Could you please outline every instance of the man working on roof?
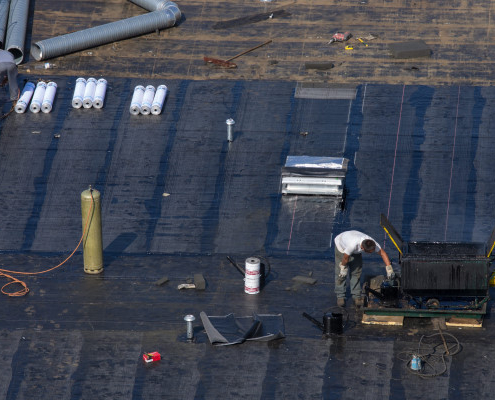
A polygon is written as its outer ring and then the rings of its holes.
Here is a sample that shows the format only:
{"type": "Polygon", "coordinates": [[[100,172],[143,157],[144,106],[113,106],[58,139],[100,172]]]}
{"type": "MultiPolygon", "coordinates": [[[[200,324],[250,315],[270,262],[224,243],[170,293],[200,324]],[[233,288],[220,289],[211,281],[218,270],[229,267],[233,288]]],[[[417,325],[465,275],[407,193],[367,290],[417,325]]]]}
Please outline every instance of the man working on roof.
{"type": "Polygon", "coordinates": [[[14,101],[18,99],[19,95],[19,90],[17,82],[17,66],[15,62],[12,54],[8,51],[4,50],[0,50],[0,76],[2,79],[2,86],[5,80],[3,78],[7,75],[8,79],[10,95],[10,100],[14,101]]]}
{"type": "Polygon", "coordinates": [[[392,279],[394,276],[394,272],[387,254],[378,244],[374,239],[367,235],[358,231],[352,231],[344,232],[336,236],[334,241],[335,245],[335,291],[337,298],[337,305],[345,308],[346,286],[347,274],[350,272],[350,284],[351,294],[355,305],[359,307],[363,305],[363,301],[361,297],[361,287],[362,257],[362,252],[371,253],[379,253],[383,260],[386,266],[387,278],[392,279]]]}

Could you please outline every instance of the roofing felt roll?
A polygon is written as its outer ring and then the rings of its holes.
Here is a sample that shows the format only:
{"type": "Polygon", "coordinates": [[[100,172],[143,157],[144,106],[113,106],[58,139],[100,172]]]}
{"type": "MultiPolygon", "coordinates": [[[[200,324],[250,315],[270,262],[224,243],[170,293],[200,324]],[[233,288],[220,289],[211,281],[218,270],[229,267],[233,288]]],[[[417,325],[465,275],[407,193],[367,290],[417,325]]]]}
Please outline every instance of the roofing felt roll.
{"type": "Polygon", "coordinates": [[[423,40],[414,40],[405,42],[395,43],[389,44],[389,48],[392,58],[411,58],[426,57],[430,57],[431,53],[431,50],[426,44],[423,40]]]}

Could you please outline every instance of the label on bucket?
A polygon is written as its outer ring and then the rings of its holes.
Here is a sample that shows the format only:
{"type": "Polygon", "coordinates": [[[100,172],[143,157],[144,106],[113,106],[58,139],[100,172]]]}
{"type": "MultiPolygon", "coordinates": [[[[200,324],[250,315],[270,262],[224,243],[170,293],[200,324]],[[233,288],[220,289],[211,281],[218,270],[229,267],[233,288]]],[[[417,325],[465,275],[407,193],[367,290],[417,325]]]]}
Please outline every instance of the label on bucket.
{"type": "Polygon", "coordinates": [[[245,272],[246,276],[251,275],[259,275],[260,273],[260,261],[257,257],[251,257],[245,260],[245,272]]]}
{"type": "Polygon", "coordinates": [[[259,288],[260,282],[259,275],[255,276],[248,276],[244,279],[245,283],[245,293],[251,294],[255,294],[259,293],[259,288]]]}

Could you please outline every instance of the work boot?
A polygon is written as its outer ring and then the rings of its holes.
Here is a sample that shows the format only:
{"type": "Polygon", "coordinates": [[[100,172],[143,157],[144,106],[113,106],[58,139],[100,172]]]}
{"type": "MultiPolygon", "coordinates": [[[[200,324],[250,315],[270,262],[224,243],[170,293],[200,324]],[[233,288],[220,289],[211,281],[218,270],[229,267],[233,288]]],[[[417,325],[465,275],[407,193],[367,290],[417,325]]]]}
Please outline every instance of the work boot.
{"type": "Polygon", "coordinates": [[[346,303],[345,298],[341,297],[337,298],[337,306],[341,307],[345,307],[346,303]]]}
{"type": "Polygon", "coordinates": [[[358,308],[359,308],[363,307],[364,301],[363,303],[363,298],[361,297],[357,298],[352,299],[354,300],[354,305],[358,308]]]}

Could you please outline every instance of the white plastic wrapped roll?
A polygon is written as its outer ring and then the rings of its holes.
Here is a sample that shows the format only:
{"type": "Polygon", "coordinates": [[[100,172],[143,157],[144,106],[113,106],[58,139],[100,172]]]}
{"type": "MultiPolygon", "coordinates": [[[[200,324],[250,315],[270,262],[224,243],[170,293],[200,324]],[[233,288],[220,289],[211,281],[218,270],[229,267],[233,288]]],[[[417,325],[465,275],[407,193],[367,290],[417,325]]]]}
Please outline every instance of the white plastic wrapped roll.
{"type": "Polygon", "coordinates": [[[95,78],[88,78],[85,89],[83,99],[83,107],[86,108],[91,108],[93,104],[94,97],[96,89],[96,84],[97,82],[95,78]]]}
{"type": "Polygon", "coordinates": [[[47,113],[51,112],[57,88],[57,84],[55,82],[51,81],[47,84],[41,108],[43,113],[47,113]]]}
{"type": "Polygon", "coordinates": [[[141,111],[141,106],[143,99],[145,90],[144,86],[139,85],[135,87],[132,98],[130,108],[130,113],[134,115],[138,115],[141,111]]]}
{"type": "Polygon", "coordinates": [[[24,113],[26,110],[33,95],[35,88],[35,84],[32,82],[27,82],[23,89],[23,90],[19,99],[16,104],[15,109],[16,113],[24,113]]]}
{"type": "Polygon", "coordinates": [[[42,104],[44,96],[46,89],[46,83],[42,81],[40,81],[39,83],[38,81],[36,88],[34,92],[30,106],[30,111],[34,113],[38,113],[41,109],[42,104]]]}
{"type": "Polygon", "coordinates": [[[159,115],[162,111],[163,106],[166,96],[168,92],[168,89],[166,85],[161,85],[159,86],[158,86],[154,97],[151,109],[151,113],[154,115],[159,115]]]}
{"type": "Polygon", "coordinates": [[[155,87],[151,85],[148,85],[145,90],[142,102],[141,109],[141,114],[146,115],[150,114],[153,101],[155,94],[155,87]]]}
{"type": "Polygon", "coordinates": [[[86,84],[86,79],[85,79],[81,77],[76,80],[76,82],[72,103],[73,108],[81,108],[83,105],[83,100],[86,84]]]}
{"type": "Polygon", "coordinates": [[[104,103],[105,96],[107,87],[107,81],[102,78],[97,81],[93,102],[93,107],[96,108],[102,108],[104,103]]]}

